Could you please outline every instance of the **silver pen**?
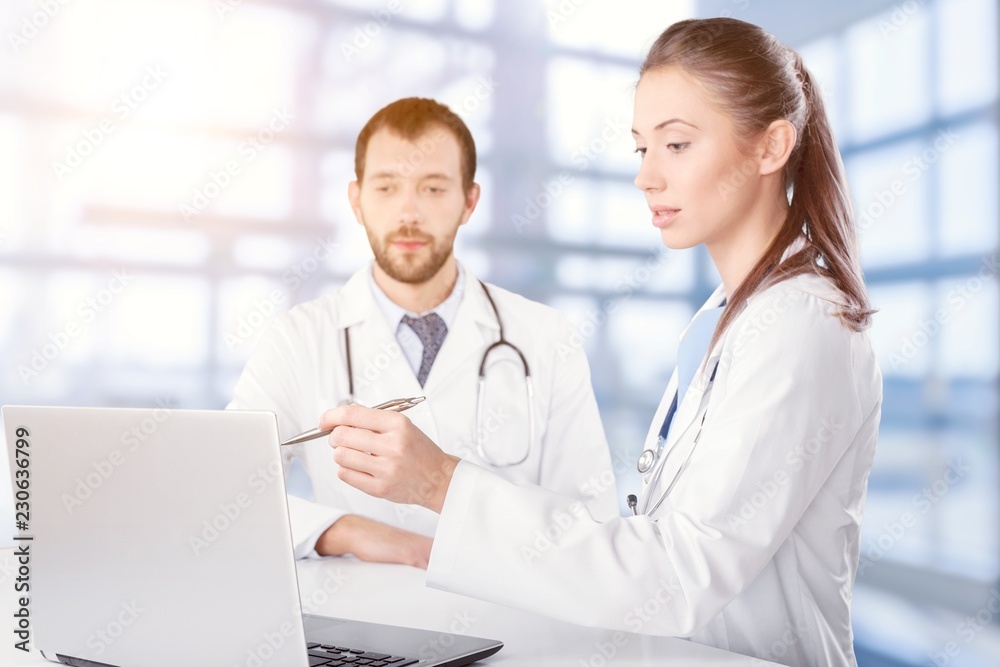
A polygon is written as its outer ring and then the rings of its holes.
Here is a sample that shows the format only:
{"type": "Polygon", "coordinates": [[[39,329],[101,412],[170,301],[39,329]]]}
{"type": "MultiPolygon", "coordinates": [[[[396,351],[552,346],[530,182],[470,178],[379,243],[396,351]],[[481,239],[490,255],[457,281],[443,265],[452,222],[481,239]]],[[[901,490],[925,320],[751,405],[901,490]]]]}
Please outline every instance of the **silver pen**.
{"type": "MultiPolygon", "coordinates": [[[[403,412],[426,400],[426,396],[403,398],[391,400],[377,405],[372,408],[397,412],[403,412]]],[[[281,446],[298,444],[322,437],[331,433],[333,429],[320,429],[318,427],[302,433],[280,443],[281,446]]]]}

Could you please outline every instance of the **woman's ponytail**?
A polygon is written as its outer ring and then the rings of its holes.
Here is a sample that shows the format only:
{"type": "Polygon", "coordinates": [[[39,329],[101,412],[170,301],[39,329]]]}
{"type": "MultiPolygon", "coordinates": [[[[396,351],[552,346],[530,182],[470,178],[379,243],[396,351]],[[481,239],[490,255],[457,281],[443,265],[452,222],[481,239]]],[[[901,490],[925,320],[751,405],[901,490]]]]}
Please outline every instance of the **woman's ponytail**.
{"type": "Polygon", "coordinates": [[[797,143],[785,166],[785,185],[791,196],[788,214],[777,236],[729,299],[712,341],[713,345],[755,292],[801,273],[815,273],[829,278],[843,295],[838,314],[845,325],[856,332],[869,326],[872,313],[862,276],[853,213],[844,170],[819,89],[797,53],[757,26],[730,17],[681,21],[670,26],[654,43],[639,73],[676,65],[702,82],[722,104],[745,139],[757,136],[776,120],[788,120],[797,130],[797,143]],[[804,233],[810,243],[782,262],[785,251],[804,233]]]}

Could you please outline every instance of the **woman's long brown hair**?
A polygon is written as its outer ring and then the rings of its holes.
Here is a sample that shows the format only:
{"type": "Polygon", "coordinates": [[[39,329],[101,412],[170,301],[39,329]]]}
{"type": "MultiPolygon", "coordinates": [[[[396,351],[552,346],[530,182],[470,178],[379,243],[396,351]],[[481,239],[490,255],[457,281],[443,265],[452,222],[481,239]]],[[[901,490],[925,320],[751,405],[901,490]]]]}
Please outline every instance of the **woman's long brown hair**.
{"type": "Polygon", "coordinates": [[[872,313],[862,276],[853,213],[843,168],[820,93],[799,55],[758,26],[730,18],[684,20],[672,25],[656,40],[640,69],[640,77],[648,71],[676,65],[703,84],[720,108],[731,116],[743,141],[758,137],[774,120],[787,119],[796,129],[798,141],[784,168],[786,191],[791,193],[788,215],[775,238],[728,301],[711,341],[710,350],[753,293],[783,280],[807,272],[828,277],[843,294],[844,302],[838,310],[839,319],[854,332],[868,328],[872,313]],[[781,256],[802,233],[809,239],[805,247],[781,263],[781,256]]]}

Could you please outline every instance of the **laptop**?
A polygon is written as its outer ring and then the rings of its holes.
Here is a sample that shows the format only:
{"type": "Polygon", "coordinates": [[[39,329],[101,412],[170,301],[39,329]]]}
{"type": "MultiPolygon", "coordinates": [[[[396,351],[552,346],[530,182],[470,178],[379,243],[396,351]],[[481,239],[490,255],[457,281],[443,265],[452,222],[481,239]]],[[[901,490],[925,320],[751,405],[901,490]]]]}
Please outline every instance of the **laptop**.
{"type": "Polygon", "coordinates": [[[498,652],[503,643],[472,637],[304,614],[300,602],[275,415],[271,412],[101,408],[3,406],[2,412],[15,493],[28,498],[27,513],[16,515],[15,547],[30,552],[30,628],[32,643],[48,659],[76,666],[159,667],[196,664],[217,667],[455,666],[468,664],[498,652]]]}

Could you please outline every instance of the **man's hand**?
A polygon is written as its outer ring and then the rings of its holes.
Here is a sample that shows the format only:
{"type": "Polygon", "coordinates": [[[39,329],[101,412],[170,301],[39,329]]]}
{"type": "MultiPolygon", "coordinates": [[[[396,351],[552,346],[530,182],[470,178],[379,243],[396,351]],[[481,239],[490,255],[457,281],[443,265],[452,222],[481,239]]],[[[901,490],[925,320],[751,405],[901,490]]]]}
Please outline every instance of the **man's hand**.
{"type": "Polygon", "coordinates": [[[386,563],[398,563],[426,569],[428,564],[432,543],[432,539],[358,515],[345,515],[338,520],[320,536],[316,544],[316,551],[322,556],[352,554],[364,561],[386,563]]]}
{"type": "Polygon", "coordinates": [[[405,416],[399,413],[368,408],[356,404],[329,409],[321,418],[320,428],[335,428],[329,437],[330,445],[335,448],[333,458],[339,466],[338,477],[352,486],[370,495],[405,504],[416,504],[440,513],[454,470],[461,459],[446,454],[439,448],[405,416]]]}

